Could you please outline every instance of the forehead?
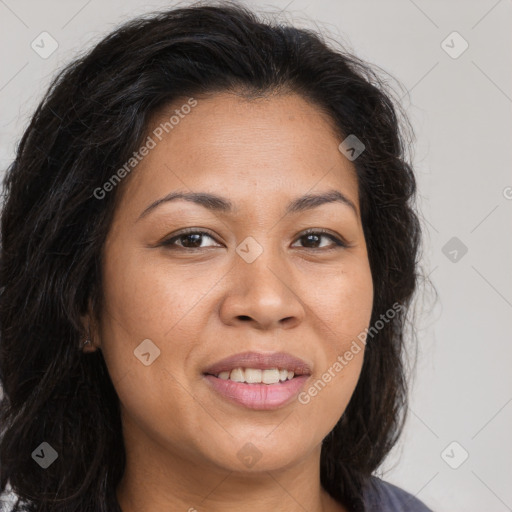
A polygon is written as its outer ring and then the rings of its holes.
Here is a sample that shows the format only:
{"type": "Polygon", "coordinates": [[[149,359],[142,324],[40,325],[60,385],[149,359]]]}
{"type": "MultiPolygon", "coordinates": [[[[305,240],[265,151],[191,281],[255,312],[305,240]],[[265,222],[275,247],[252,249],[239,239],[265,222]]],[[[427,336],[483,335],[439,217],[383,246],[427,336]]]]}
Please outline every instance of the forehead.
{"type": "Polygon", "coordinates": [[[292,197],[334,188],[340,190],[358,206],[357,179],[354,166],[337,150],[342,138],[337,133],[333,120],[318,107],[295,94],[277,95],[249,100],[233,94],[220,93],[203,97],[195,97],[196,105],[190,109],[180,109],[187,102],[187,98],[181,98],[157,112],[148,123],[147,136],[152,138],[156,144],[133,171],[124,193],[134,208],[143,209],[144,205],[174,190],[193,192],[215,192],[231,198],[236,207],[239,200],[279,201],[284,195],[292,197]]]}

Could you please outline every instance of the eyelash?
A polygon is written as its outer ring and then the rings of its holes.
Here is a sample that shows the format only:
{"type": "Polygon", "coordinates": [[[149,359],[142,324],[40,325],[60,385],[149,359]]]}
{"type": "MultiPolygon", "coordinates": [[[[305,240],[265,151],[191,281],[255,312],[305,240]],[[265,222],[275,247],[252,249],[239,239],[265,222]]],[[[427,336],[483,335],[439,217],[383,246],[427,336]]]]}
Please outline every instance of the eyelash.
{"type": "MultiPolygon", "coordinates": [[[[186,248],[174,244],[175,241],[186,235],[193,234],[205,235],[213,239],[218,243],[214,236],[208,232],[194,228],[188,228],[168,239],[163,241],[160,245],[167,247],[173,250],[177,248],[181,250],[194,252],[209,249],[209,247],[186,248]]],[[[317,251],[317,250],[324,251],[328,251],[343,248],[348,248],[349,244],[342,239],[323,229],[311,228],[301,233],[297,240],[312,234],[320,235],[327,238],[331,239],[335,245],[330,247],[314,248],[305,248],[303,249],[317,251]]]]}

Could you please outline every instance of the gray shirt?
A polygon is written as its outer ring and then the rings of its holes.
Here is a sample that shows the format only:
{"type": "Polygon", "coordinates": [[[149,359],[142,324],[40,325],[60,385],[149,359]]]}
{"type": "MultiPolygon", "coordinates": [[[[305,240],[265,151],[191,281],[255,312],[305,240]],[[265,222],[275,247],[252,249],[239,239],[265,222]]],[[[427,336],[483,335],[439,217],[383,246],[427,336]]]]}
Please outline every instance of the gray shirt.
{"type": "Polygon", "coordinates": [[[384,481],[376,477],[372,476],[369,485],[364,493],[365,509],[366,512],[434,512],[413,495],[394,485],[384,481]]]}

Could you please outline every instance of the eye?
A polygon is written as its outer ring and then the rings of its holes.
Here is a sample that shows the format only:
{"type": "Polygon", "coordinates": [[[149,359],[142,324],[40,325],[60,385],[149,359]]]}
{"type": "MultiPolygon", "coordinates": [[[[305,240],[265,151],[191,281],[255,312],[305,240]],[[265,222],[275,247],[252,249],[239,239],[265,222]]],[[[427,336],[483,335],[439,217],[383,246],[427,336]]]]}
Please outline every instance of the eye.
{"type": "MultiPolygon", "coordinates": [[[[212,235],[205,231],[198,230],[194,228],[189,228],[163,241],[160,245],[171,249],[178,248],[186,250],[205,249],[209,247],[214,247],[219,245],[201,245],[205,238],[208,238],[215,241],[215,239],[212,235]]],[[[306,244],[312,245],[302,248],[309,249],[331,250],[341,247],[346,248],[350,246],[344,240],[325,230],[319,229],[310,229],[301,234],[298,240],[304,240],[306,244]],[[322,239],[327,239],[331,240],[332,244],[322,244],[322,239]]]]}
{"type": "Polygon", "coordinates": [[[307,249],[315,249],[319,248],[324,250],[328,250],[335,249],[339,247],[347,248],[348,244],[340,238],[336,236],[325,230],[320,229],[309,229],[300,236],[298,239],[299,240],[305,239],[307,244],[312,244],[314,247],[304,247],[307,249]],[[326,246],[321,244],[321,238],[326,239],[330,239],[333,243],[326,246]]]}
{"type": "Polygon", "coordinates": [[[205,237],[215,240],[208,232],[198,230],[191,228],[192,229],[185,230],[178,234],[162,242],[161,245],[167,247],[174,248],[178,247],[184,249],[202,249],[213,246],[202,246],[201,243],[205,237]],[[181,242],[178,244],[174,243],[177,241],[181,242]]]}

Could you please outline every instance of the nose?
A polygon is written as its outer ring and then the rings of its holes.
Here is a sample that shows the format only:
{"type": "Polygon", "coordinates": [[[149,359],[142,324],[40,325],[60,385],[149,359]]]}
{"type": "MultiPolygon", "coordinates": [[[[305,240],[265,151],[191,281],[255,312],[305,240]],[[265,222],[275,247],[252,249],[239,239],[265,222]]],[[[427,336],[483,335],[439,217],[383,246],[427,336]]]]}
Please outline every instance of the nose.
{"type": "Polygon", "coordinates": [[[276,328],[286,329],[295,327],[302,322],[305,314],[303,303],[295,288],[291,271],[285,263],[279,260],[278,256],[271,255],[269,250],[264,252],[250,264],[242,258],[237,256],[234,263],[235,267],[229,274],[230,280],[228,290],[221,304],[220,313],[222,321],[228,325],[251,324],[255,329],[264,330],[270,330],[276,328]]]}

